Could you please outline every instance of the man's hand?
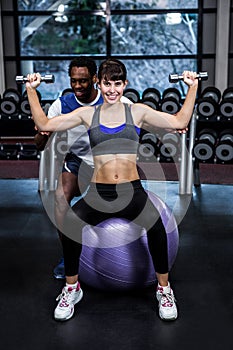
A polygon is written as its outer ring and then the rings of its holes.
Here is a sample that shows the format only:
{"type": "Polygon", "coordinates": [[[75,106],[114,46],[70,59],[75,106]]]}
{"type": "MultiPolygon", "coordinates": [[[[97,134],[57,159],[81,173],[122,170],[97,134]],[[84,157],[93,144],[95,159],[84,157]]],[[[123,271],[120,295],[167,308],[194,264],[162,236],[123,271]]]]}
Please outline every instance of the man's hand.
{"type": "Polygon", "coordinates": [[[48,132],[49,133],[44,133],[38,132],[34,137],[34,141],[36,146],[39,151],[43,151],[44,150],[49,138],[50,133],[48,132]]]}

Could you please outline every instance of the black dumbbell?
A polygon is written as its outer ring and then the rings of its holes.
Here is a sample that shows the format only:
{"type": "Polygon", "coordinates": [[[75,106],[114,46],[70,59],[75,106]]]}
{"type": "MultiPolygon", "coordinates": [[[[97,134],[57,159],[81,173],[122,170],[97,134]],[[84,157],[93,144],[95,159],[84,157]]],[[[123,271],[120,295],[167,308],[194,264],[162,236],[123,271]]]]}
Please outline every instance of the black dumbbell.
{"type": "MultiPolygon", "coordinates": [[[[54,83],[55,79],[55,78],[53,74],[48,74],[44,76],[41,76],[41,82],[45,82],[46,84],[53,83],[54,83]]],[[[16,76],[16,83],[21,84],[23,84],[27,82],[28,80],[26,76],[16,76]]]]}
{"type": "Polygon", "coordinates": [[[162,99],[160,105],[160,110],[167,113],[174,114],[175,114],[180,110],[181,106],[180,104],[181,100],[181,94],[179,90],[175,88],[167,88],[169,89],[165,89],[162,95],[162,99]]]}
{"type": "Polygon", "coordinates": [[[226,163],[233,163],[233,129],[225,129],[219,133],[219,139],[215,149],[216,162],[219,163],[225,164],[226,163]]]}
{"type": "Polygon", "coordinates": [[[201,94],[201,98],[211,98],[217,103],[219,103],[221,99],[221,91],[217,88],[213,86],[209,86],[203,90],[201,94]]]}
{"type": "Polygon", "coordinates": [[[134,103],[138,103],[140,100],[140,95],[138,91],[136,89],[132,88],[128,88],[124,90],[124,96],[126,97],[134,103]]]}
{"type": "MultiPolygon", "coordinates": [[[[183,75],[175,74],[169,74],[169,82],[172,83],[176,83],[181,80],[183,80],[183,75]]],[[[196,78],[200,80],[208,80],[208,73],[206,72],[200,72],[198,73],[196,78]]]]}
{"type": "Polygon", "coordinates": [[[219,105],[219,112],[221,116],[231,121],[232,121],[233,113],[233,87],[228,87],[230,88],[225,89],[223,93],[222,94],[222,99],[219,105]]]}
{"type": "Polygon", "coordinates": [[[214,160],[214,151],[218,136],[216,131],[213,129],[205,128],[200,131],[198,135],[198,139],[195,143],[193,149],[193,154],[196,160],[200,162],[207,163],[212,163],[214,160]]]}
{"type": "Polygon", "coordinates": [[[198,140],[207,141],[214,145],[216,144],[218,138],[218,134],[217,134],[216,130],[209,128],[205,128],[201,130],[198,135],[198,140]]]}
{"type": "Polygon", "coordinates": [[[224,141],[220,141],[217,145],[215,149],[216,162],[224,164],[225,163],[233,163],[233,143],[231,140],[228,140],[224,141]]]}
{"type": "Polygon", "coordinates": [[[155,88],[147,88],[143,91],[142,96],[142,104],[144,100],[150,98],[148,99],[152,99],[158,104],[160,103],[161,97],[160,91],[155,88]]]}
{"type": "Polygon", "coordinates": [[[178,157],[180,149],[179,140],[180,142],[180,135],[175,133],[169,132],[168,132],[163,135],[162,134],[160,145],[159,143],[160,153],[160,161],[163,162],[174,162],[175,159],[178,160],[178,157]]]}

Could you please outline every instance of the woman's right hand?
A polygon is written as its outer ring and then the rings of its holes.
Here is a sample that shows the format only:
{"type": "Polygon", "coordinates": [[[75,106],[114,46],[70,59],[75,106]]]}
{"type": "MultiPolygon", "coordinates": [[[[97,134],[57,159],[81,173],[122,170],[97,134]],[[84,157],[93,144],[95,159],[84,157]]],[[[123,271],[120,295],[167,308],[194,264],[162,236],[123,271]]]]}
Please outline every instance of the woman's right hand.
{"type": "Polygon", "coordinates": [[[28,74],[27,77],[26,88],[31,88],[35,89],[40,85],[41,81],[41,77],[40,73],[31,73],[33,74],[28,74]]]}
{"type": "Polygon", "coordinates": [[[198,84],[197,73],[192,71],[184,71],[183,74],[183,80],[189,87],[194,86],[198,86],[198,84]]]}

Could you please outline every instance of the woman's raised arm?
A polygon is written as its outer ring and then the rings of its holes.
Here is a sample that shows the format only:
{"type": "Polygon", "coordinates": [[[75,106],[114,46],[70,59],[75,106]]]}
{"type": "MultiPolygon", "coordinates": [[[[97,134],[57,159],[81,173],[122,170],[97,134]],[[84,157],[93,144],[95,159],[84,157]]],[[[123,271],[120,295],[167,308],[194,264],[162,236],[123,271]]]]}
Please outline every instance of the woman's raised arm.
{"type": "Polygon", "coordinates": [[[189,71],[184,71],[183,76],[184,76],[183,81],[188,85],[188,89],[186,97],[182,107],[178,113],[174,115],[154,110],[145,106],[143,114],[144,115],[143,120],[143,126],[148,127],[152,126],[153,127],[165,128],[178,129],[184,129],[187,127],[192,116],[195,104],[198,86],[197,73],[189,71]]]}
{"type": "Polygon", "coordinates": [[[86,112],[90,111],[91,107],[82,107],[77,109],[70,113],[53,118],[49,119],[46,116],[40,104],[36,90],[36,89],[40,84],[40,73],[34,73],[32,74],[28,74],[27,77],[28,81],[26,83],[26,87],[28,99],[30,106],[32,117],[37,127],[41,131],[57,131],[66,130],[82,124],[85,124],[81,116],[85,117],[86,112]]]}

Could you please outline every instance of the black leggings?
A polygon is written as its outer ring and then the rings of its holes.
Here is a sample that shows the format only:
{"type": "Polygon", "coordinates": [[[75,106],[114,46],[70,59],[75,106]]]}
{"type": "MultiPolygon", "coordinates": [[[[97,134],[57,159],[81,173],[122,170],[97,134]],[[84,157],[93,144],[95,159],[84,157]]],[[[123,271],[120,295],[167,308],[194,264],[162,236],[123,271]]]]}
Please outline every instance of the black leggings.
{"type": "Polygon", "coordinates": [[[79,267],[79,259],[82,247],[81,242],[82,228],[87,224],[94,226],[105,220],[113,217],[124,218],[129,220],[145,228],[147,232],[148,245],[156,273],[168,273],[168,260],[167,235],[159,213],[145,191],[141,184],[140,180],[124,183],[118,185],[108,184],[99,184],[91,183],[90,187],[85,197],[78,201],[72,208],[78,221],[71,224],[71,218],[67,217],[67,225],[76,229],[70,234],[63,235],[62,240],[66,276],[72,276],[76,275],[79,267]]]}

